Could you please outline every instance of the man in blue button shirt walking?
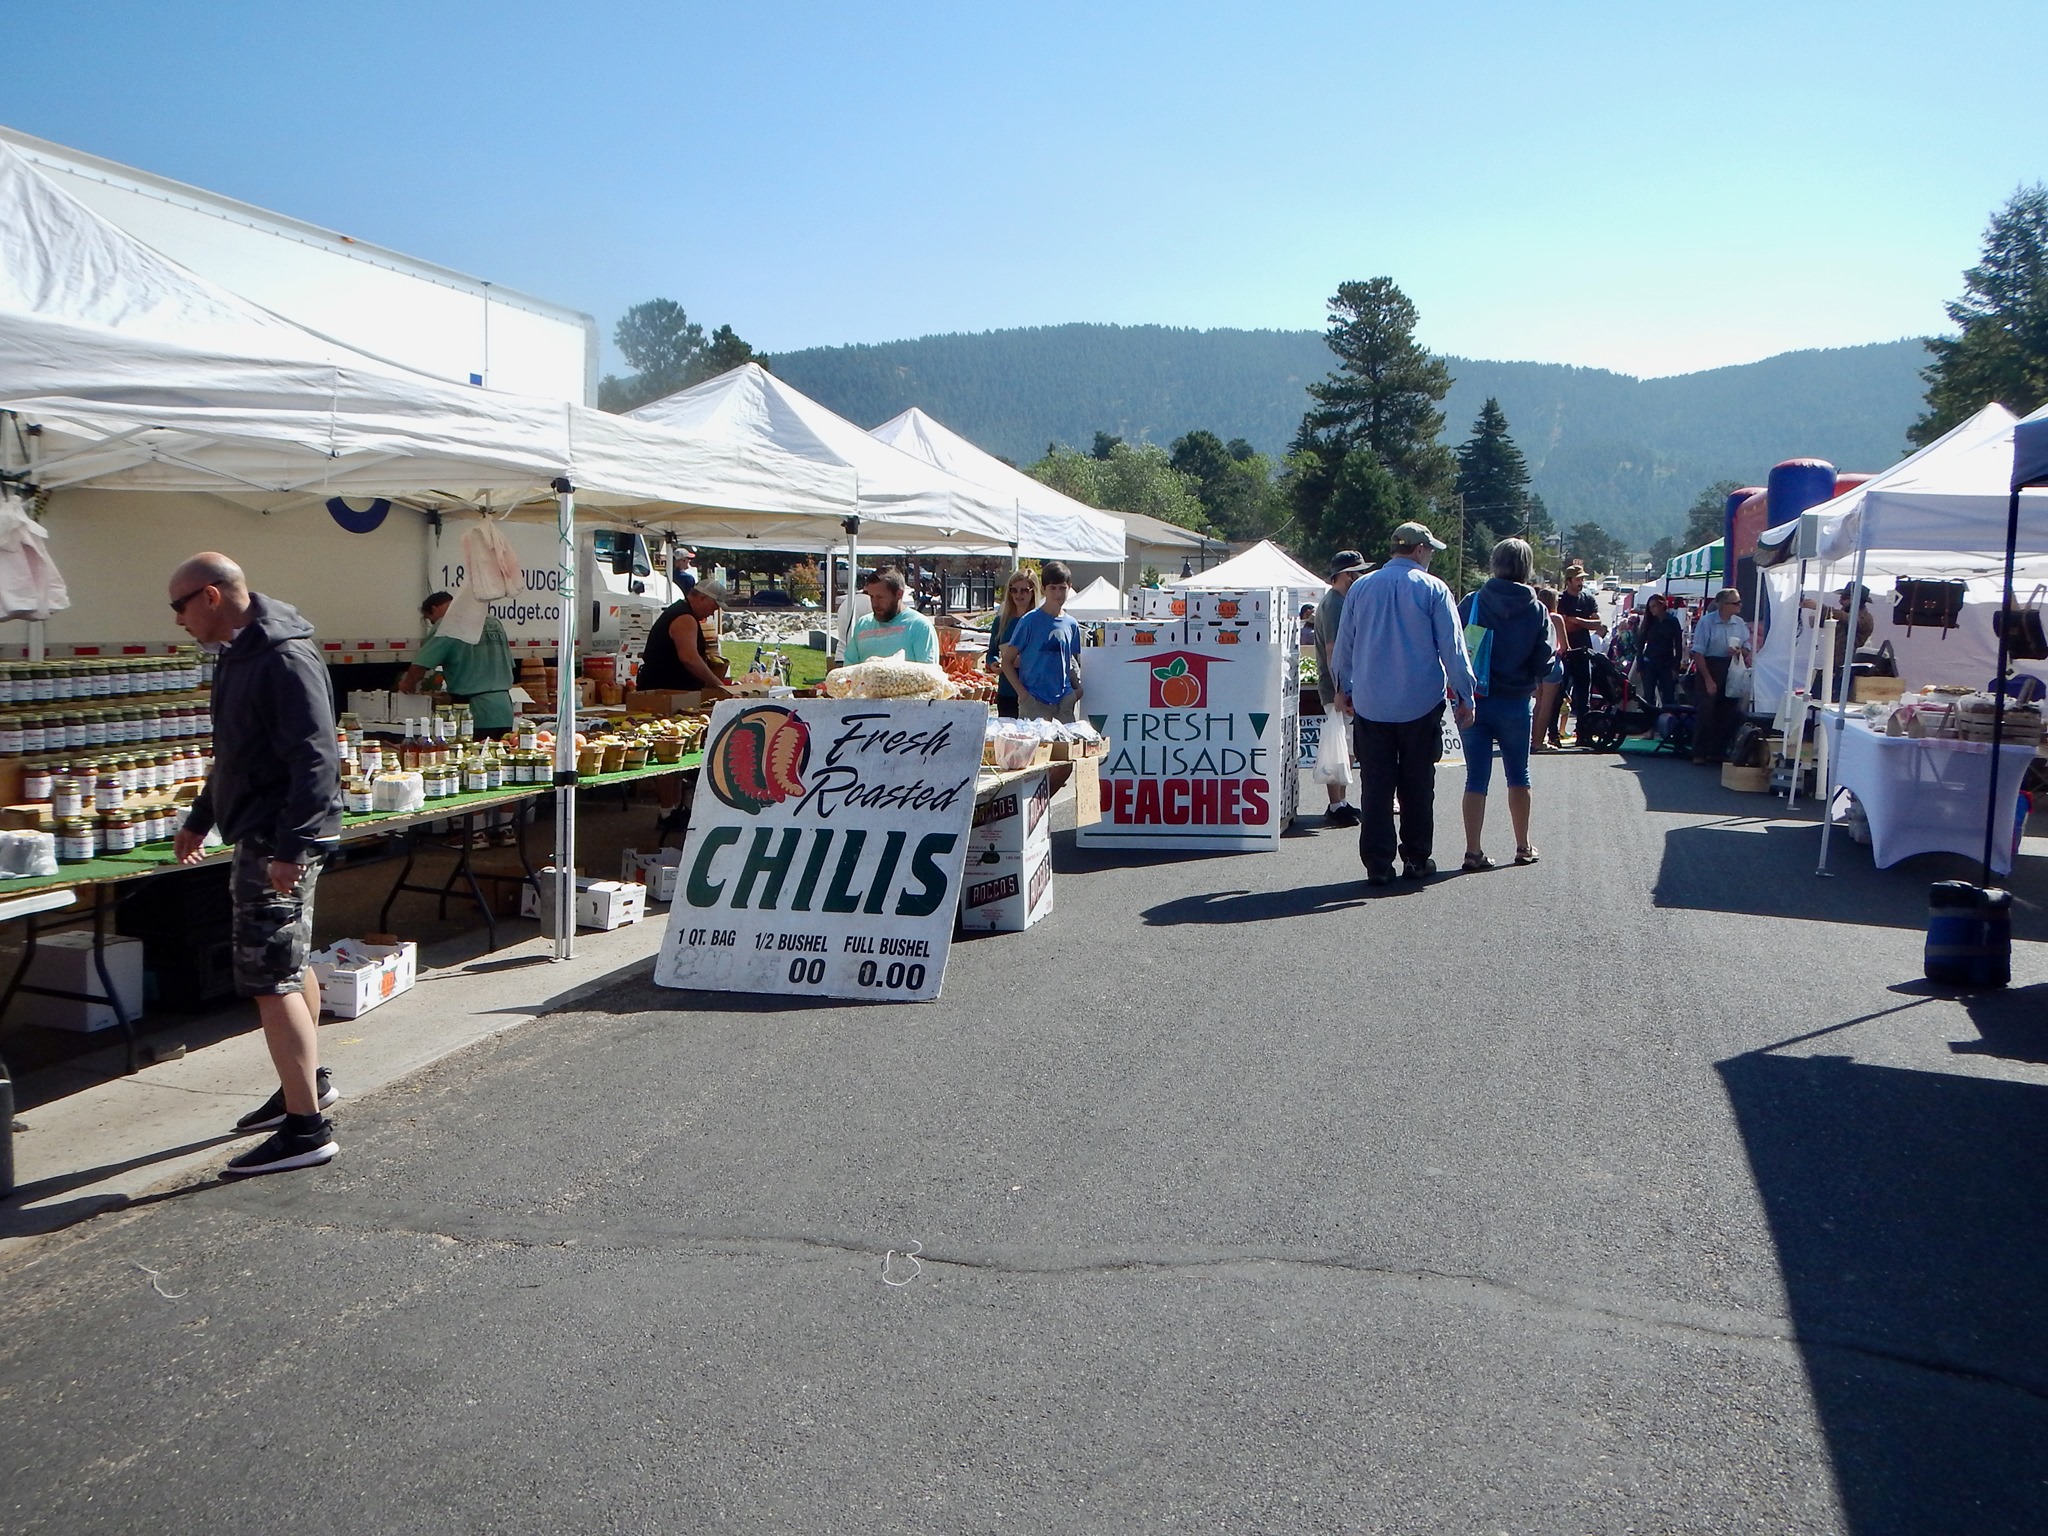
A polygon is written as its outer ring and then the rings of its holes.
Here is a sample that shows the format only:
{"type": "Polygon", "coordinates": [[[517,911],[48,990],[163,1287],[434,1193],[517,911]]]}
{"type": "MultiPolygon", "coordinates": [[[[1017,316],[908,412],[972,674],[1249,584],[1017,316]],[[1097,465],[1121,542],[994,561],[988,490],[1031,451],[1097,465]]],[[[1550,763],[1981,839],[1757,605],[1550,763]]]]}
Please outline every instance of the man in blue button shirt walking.
{"type": "Polygon", "coordinates": [[[1369,885],[1384,886],[1392,881],[1397,851],[1405,879],[1420,880],[1433,873],[1435,767],[1442,750],[1442,718],[1448,695],[1455,699],[1457,724],[1471,725],[1476,686],[1451,590],[1427,570],[1434,553],[1446,547],[1422,523],[1408,522],[1395,529],[1392,557],[1380,570],[1357,580],[1345,596],[1339,630],[1329,652],[1339,711],[1352,716],[1354,746],[1362,776],[1360,852],[1369,885]],[[1401,811],[1398,835],[1394,816],[1397,797],[1401,811]]]}

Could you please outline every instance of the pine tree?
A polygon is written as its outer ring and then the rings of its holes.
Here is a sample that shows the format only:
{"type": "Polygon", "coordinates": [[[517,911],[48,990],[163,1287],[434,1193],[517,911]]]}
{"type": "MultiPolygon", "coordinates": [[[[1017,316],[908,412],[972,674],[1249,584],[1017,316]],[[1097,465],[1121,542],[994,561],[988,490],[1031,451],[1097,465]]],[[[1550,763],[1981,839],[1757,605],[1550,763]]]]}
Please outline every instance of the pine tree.
{"type": "Polygon", "coordinates": [[[1487,550],[1499,539],[1523,532],[1530,474],[1524,457],[1508,433],[1508,422],[1496,398],[1488,397],[1473,426],[1473,437],[1456,449],[1457,475],[1454,487],[1465,521],[1468,545],[1475,551],[1487,550]]]}
{"type": "Polygon", "coordinates": [[[1329,303],[1328,345],[1340,362],[1324,381],[1307,386],[1314,405],[1304,419],[1304,430],[1325,435],[1347,453],[1358,445],[1371,449],[1381,467],[1429,498],[1448,493],[1452,477],[1452,457],[1437,441],[1445,420],[1436,407],[1454,383],[1447,367],[1414,339],[1418,311],[1390,277],[1342,283],[1329,303]]]}
{"type": "Polygon", "coordinates": [[[1921,374],[1928,385],[1926,412],[1907,433],[1911,443],[1925,446],[1993,400],[2024,416],[2048,400],[2048,186],[2038,183],[2020,189],[1991,220],[1979,264],[1965,272],[1966,295],[1946,306],[1948,316],[1960,329],[1960,335],[1926,342],[1935,359],[1921,374]]]}

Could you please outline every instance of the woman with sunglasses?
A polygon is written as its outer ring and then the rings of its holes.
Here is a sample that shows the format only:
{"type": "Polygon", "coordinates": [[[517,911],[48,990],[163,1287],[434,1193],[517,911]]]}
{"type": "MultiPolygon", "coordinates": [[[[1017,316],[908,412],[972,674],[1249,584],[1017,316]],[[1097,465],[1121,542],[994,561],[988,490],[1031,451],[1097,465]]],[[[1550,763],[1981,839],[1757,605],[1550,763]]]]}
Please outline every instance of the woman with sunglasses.
{"type": "Polygon", "coordinates": [[[1020,569],[1012,572],[1006,585],[1004,599],[991,625],[991,634],[985,657],[985,664],[988,670],[997,672],[996,711],[1000,717],[1017,718],[1019,706],[1018,696],[1007,678],[1000,670],[1001,649],[1016,621],[1037,607],[1041,596],[1038,577],[1030,571],[1020,569]]]}

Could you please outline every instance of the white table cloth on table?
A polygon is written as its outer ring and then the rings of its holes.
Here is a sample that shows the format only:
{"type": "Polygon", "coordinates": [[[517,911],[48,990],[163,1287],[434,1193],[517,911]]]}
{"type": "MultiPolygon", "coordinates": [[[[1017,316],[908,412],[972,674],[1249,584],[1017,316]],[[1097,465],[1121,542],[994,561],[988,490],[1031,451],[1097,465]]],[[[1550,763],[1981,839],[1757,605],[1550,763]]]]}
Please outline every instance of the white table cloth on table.
{"type": "MultiPolygon", "coordinates": [[[[1977,859],[1983,852],[1991,748],[1988,743],[1889,737],[1853,720],[1843,727],[1835,773],[1838,786],[1853,791],[1869,823],[1874,863],[1882,869],[1920,852],[1949,851],[1977,859]]],[[[1993,870],[2001,875],[2011,872],[2013,818],[2026,770],[2036,754],[2032,746],[2010,745],[1999,748],[1999,803],[2003,807],[1993,842],[1993,870]]]]}

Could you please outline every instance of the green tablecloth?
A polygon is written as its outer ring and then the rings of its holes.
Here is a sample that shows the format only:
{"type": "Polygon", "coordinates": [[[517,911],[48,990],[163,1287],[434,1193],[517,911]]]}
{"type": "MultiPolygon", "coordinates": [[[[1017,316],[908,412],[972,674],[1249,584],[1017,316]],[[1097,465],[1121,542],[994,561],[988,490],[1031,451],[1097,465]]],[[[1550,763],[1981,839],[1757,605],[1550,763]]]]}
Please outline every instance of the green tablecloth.
{"type": "MultiPolygon", "coordinates": [[[[46,888],[68,886],[81,888],[145,877],[176,866],[173,841],[167,840],[142,846],[130,852],[102,855],[88,861],[61,864],[56,875],[0,879],[0,899],[46,888]]],[[[346,843],[470,812],[505,805],[553,793],[553,786],[528,784],[429,800],[422,810],[344,815],[341,838],[346,843]]],[[[680,772],[701,766],[702,753],[691,753],[676,763],[579,778],[578,788],[604,788],[680,772]]],[[[201,865],[226,859],[226,848],[211,850],[201,865]]]]}

